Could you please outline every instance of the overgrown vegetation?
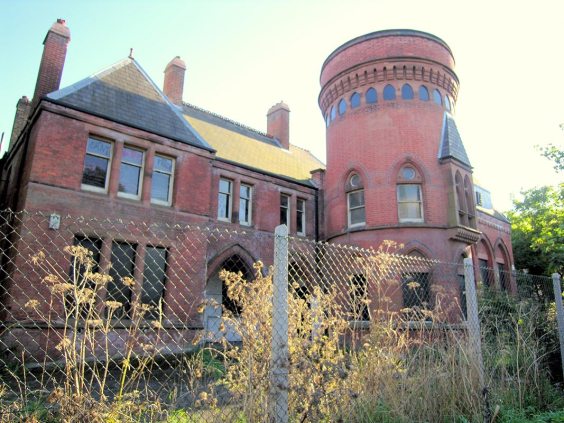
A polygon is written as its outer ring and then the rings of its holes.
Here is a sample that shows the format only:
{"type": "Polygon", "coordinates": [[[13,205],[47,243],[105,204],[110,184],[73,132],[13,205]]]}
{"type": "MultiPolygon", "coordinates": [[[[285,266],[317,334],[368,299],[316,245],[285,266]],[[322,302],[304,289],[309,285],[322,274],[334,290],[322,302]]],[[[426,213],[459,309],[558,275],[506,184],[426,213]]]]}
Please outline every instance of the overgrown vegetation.
{"type": "MultiPolygon", "coordinates": [[[[446,325],[437,299],[434,309],[423,304],[408,310],[386,309],[372,315],[368,331],[351,328],[350,322],[361,320],[365,307],[370,305],[368,292],[377,292],[379,304],[392,304],[388,287],[398,285],[386,269],[397,264],[387,244],[375,256],[361,263],[371,285],[363,292],[352,282],[344,294],[340,285],[304,286],[293,280],[289,289],[288,345],[289,349],[289,421],[412,422],[483,422],[486,415],[493,422],[563,421],[564,397],[549,376],[550,357],[555,348],[553,307],[534,296],[535,288],[522,299],[486,288],[480,293],[480,307],[487,402],[483,396],[474,349],[461,325],[446,325]]],[[[52,330],[63,368],[51,371],[47,365],[32,377],[40,379],[39,390],[34,390],[31,376],[24,366],[9,370],[8,375],[19,383],[21,395],[15,399],[4,385],[0,391],[1,421],[51,422],[116,422],[153,421],[174,423],[232,421],[244,423],[264,422],[268,417],[271,391],[272,270],[255,263],[255,279],[246,281],[240,273],[221,272],[230,299],[238,305],[232,312],[224,308],[219,332],[237,332],[243,341],[232,345],[219,335],[218,343],[209,346],[210,334],[203,333],[194,342],[194,352],[163,357],[161,337],[166,330],[161,306],[154,321],[145,319],[150,307],[134,303],[129,324],[119,330],[124,341],[119,359],[112,355],[118,322],[113,317],[123,304],[106,302],[102,307],[98,301],[110,278],[94,271],[91,253],[80,246],[65,249],[74,261],[72,277],[60,274],[43,253],[34,257],[34,264],[45,272],[44,282],[53,294],[48,305],[32,299],[25,306],[51,329],[53,306],[63,305],[65,323],[62,330],[52,330]]],[[[410,282],[409,288],[416,296],[421,292],[417,282],[410,282]]],[[[136,282],[124,278],[123,283],[131,287],[136,282]]],[[[203,303],[200,312],[211,304],[203,303]]]]}

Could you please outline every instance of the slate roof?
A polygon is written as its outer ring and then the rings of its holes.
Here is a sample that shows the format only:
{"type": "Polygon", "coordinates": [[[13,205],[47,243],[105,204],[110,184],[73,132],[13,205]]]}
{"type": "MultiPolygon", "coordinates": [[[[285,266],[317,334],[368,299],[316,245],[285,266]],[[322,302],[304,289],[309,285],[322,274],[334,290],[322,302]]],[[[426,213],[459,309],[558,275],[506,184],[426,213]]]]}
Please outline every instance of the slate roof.
{"type": "Polygon", "coordinates": [[[311,185],[311,170],[325,169],[325,165],[314,156],[309,151],[293,145],[287,150],[281,147],[276,139],[263,133],[189,104],[184,103],[183,112],[186,119],[196,130],[216,151],[216,156],[227,161],[271,174],[278,175],[294,180],[311,185]]]}
{"type": "Polygon", "coordinates": [[[471,165],[455,122],[453,116],[446,112],[445,111],[438,158],[440,159],[453,158],[470,167],[471,165]]]}
{"type": "Polygon", "coordinates": [[[80,81],[70,86],[51,93],[46,96],[48,100],[58,104],[109,119],[113,121],[211,151],[214,150],[190,125],[183,117],[178,107],[171,103],[135,60],[131,58],[127,58],[102,71],[80,81]]]}

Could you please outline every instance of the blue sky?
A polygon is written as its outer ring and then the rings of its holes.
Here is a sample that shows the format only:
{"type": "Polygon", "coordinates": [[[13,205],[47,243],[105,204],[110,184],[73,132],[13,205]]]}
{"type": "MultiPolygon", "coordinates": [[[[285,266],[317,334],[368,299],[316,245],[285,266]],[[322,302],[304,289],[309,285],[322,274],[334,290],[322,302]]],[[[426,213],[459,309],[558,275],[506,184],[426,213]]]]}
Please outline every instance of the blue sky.
{"type": "Polygon", "coordinates": [[[561,21],[564,3],[554,0],[521,3],[507,0],[466,2],[430,0],[426,1],[404,0],[399,8],[389,1],[275,0],[209,0],[115,1],[0,0],[2,23],[0,27],[0,132],[6,132],[2,149],[6,150],[17,100],[23,95],[32,96],[42,50],[42,41],[51,24],[58,18],[65,18],[72,33],[61,86],[69,85],[122,59],[134,48],[134,56],[158,85],[162,86],[164,67],[174,56],[179,55],[188,63],[184,100],[260,130],[265,130],[267,108],[283,99],[291,108],[291,142],[308,149],[325,161],[325,127],[317,104],[320,68],[326,57],[338,46],[356,36],[381,29],[410,28],[430,32],[444,39],[453,51],[461,85],[455,117],[478,181],[492,191],[495,206],[503,210],[510,209],[510,198],[522,189],[559,182],[547,160],[540,157],[533,145],[551,142],[562,145],[564,134],[558,127],[563,121],[564,80],[560,75],[564,66],[564,26],[561,21]]]}

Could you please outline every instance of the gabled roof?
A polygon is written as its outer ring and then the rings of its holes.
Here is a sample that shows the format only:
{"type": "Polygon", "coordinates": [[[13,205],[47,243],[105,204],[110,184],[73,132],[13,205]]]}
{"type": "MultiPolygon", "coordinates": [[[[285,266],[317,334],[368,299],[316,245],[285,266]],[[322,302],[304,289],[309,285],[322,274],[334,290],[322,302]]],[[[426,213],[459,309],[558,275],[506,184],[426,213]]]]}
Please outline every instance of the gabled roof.
{"type": "Polygon", "coordinates": [[[185,103],[183,110],[186,119],[198,132],[216,151],[216,156],[221,159],[267,173],[277,175],[301,182],[311,184],[311,170],[325,169],[325,165],[314,156],[309,151],[293,145],[287,150],[281,146],[275,138],[210,112],[185,103]]]}
{"type": "Polygon", "coordinates": [[[453,158],[470,167],[471,165],[456,125],[453,116],[446,112],[445,111],[438,158],[440,159],[453,158]]]}
{"type": "Polygon", "coordinates": [[[109,119],[116,122],[211,151],[214,151],[210,146],[190,125],[183,117],[178,107],[171,103],[135,60],[131,58],[127,58],[100,72],[67,87],[51,93],[46,96],[48,100],[58,104],[109,119]]]}

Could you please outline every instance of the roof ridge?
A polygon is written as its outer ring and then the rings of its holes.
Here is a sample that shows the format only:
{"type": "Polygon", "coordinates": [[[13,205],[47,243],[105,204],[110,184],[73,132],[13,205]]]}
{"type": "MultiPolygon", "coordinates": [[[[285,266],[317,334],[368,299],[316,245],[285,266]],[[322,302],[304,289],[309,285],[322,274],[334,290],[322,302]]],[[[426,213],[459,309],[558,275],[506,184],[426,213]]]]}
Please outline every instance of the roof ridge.
{"type": "Polygon", "coordinates": [[[198,111],[210,114],[214,117],[221,119],[229,123],[239,127],[243,129],[251,131],[259,135],[275,140],[276,138],[269,134],[265,132],[256,129],[249,126],[233,120],[217,113],[205,109],[187,102],[183,101],[182,104],[186,106],[190,107],[198,111]]]}

